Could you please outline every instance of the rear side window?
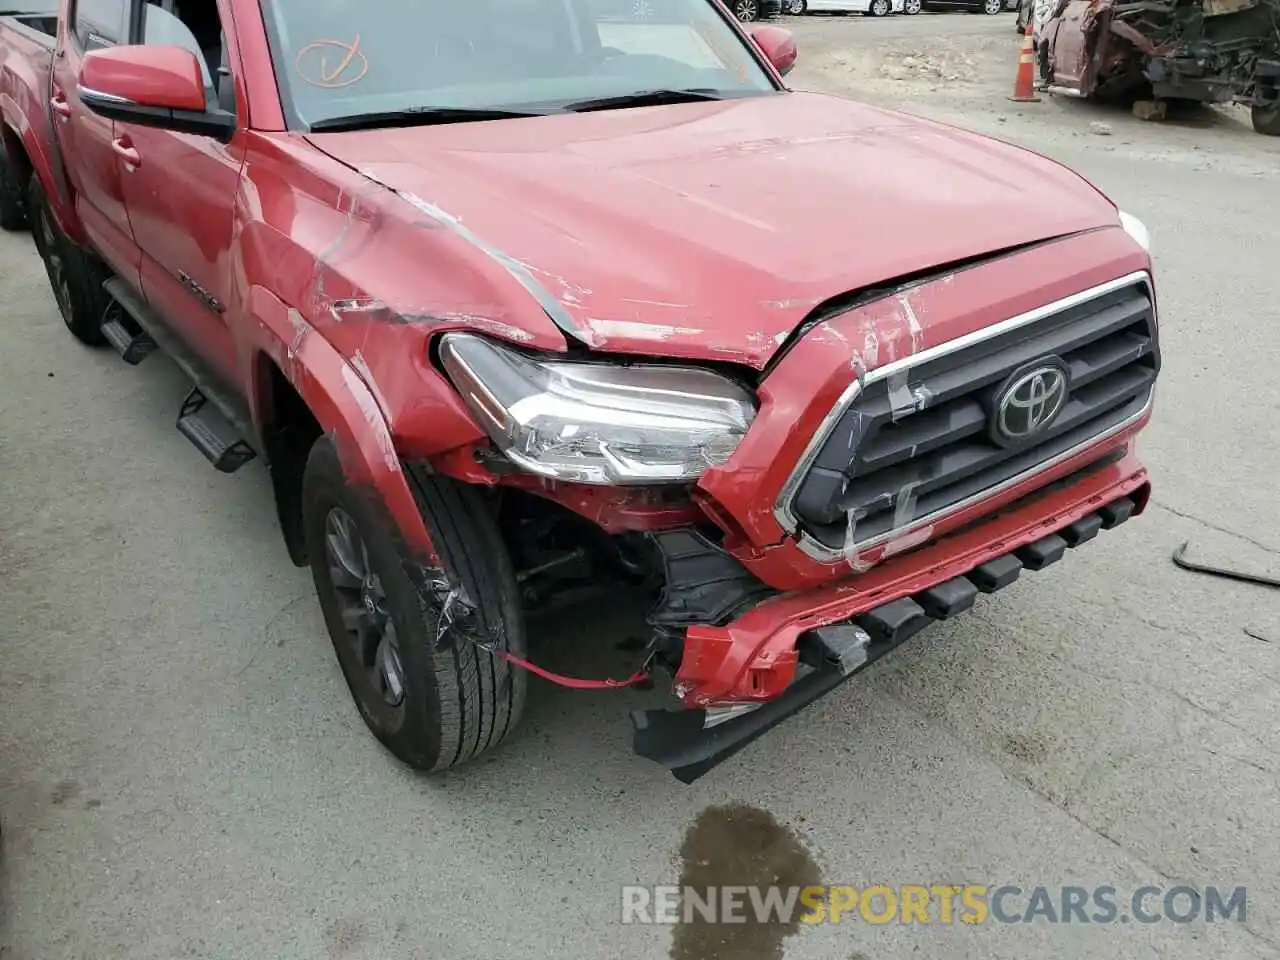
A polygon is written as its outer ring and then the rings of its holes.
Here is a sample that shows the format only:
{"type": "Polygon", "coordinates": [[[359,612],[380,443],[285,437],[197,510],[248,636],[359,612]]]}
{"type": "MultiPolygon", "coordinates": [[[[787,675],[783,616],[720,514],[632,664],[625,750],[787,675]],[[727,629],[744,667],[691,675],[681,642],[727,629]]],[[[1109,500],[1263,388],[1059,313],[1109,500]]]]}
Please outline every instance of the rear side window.
{"type": "Polygon", "coordinates": [[[130,4],[129,0],[76,0],[73,11],[72,30],[82,48],[90,50],[120,43],[126,34],[130,4]]]}

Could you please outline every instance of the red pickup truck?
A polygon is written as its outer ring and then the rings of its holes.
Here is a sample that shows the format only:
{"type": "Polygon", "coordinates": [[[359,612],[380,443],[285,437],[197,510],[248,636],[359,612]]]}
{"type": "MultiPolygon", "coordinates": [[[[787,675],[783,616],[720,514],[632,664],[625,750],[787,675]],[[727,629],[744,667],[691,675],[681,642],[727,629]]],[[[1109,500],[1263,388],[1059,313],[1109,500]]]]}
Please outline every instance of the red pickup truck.
{"type": "Polygon", "coordinates": [[[599,0],[483,0],[377,8],[336,0],[77,0],[54,14],[8,17],[0,30],[7,225],[29,220],[65,325],[84,345],[110,345],[132,365],[160,346],[192,380],[176,427],[222,472],[258,458],[269,468],[288,557],[311,571],[338,660],[368,728],[399,758],[420,770],[446,769],[500,743],[518,723],[530,672],[569,686],[643,684],[671,675],[672,708],[634,712],[634,748],[688,783],[917,632],[1143,511],[1150,485],[1133,440],[1149,419],[1159,362],[1155,297],[1145,228],[1075,173],[1035,154],[947,126],[785,86],[797,47],[781,28],[740,25],[718,0],[651,0],[640,15],[599,0]],[[568,592],[615,581],[654,591],[650,636],[627,680],[581,680],[545,671],[526,650],[526,614],[568,592]]]}

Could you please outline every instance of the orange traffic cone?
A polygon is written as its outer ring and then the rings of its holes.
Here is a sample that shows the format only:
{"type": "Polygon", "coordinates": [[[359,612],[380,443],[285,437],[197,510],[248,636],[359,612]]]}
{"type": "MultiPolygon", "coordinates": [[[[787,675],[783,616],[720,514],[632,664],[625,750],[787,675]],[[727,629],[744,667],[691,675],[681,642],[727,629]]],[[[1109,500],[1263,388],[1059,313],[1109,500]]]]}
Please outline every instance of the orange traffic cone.
{"type": "Polygon", "coordinates": [[[1034,84],[1034,68],[1035,54],[1034,41],[1029,28],[1023,37],[1013,94],[1008,99],[1015,102],[1040,102],[1040,98],[1035,95],[1034,84]]]}

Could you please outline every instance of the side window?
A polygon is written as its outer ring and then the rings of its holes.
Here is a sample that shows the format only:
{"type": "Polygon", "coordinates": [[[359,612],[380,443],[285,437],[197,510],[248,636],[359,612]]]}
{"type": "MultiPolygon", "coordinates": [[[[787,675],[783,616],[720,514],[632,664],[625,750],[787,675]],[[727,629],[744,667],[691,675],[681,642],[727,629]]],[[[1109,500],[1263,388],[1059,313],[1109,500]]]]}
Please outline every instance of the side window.
{"type": "Polygon", "coordinates": [[[127,33],[127,24],[130,4],[128,0],[76,0],[74,5],[72,27],[75,36],[83,49],[90,50],[111,46],[123,41],[127,33]]]}

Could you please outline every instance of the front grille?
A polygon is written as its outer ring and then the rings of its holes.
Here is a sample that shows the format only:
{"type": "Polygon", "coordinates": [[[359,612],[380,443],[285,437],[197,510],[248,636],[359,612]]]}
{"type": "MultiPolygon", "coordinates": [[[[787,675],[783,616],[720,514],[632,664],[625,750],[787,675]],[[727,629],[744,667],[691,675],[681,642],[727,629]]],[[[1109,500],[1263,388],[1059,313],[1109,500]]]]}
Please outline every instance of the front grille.
{"type": "Polygon", "coordinates": [[[1100,294],[954,351],[944,351],[909,369],[872,376],[835,422],[794,489],[790,507],[803,532],[833,552],[878,540],[912,522],[947,510],[991,488],[1004,485],[1139,415],[1148,403],[1160,363],[1153,306],[1148,284],[1138,281],[1100,294]],[[1013,374],[1053,357],[1063,361],[1068,371],[1067,399],[1051,425],[1028,442],[1012,447],[995,443],[989,426],[995,401],[1013,374]]]}

